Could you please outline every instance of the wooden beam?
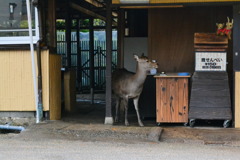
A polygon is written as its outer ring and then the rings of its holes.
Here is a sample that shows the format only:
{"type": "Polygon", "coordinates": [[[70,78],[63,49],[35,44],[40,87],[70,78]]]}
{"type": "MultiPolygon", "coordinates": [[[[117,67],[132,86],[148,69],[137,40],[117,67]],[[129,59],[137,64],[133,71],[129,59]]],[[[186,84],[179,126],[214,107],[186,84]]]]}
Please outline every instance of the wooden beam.
{"type": "MultiPolygon", "coordinates": [[[[106,21],[107,19],[107,18],[101,15],[89,10],[85,8],[80,6],[80,5],[74,3],[70,3],[70,7],[72,7],[72,8],[84,13],[91,16],[95,18],[102,19],[100,20],[106,21]]],[[[113,25],[117,25],[118,24],[114,21],[112,21],[113,25]]]]}
{"type": "Polygon", "coordinates": [[[164,6],[120,6],[120,8],[127,9],[147,9],[162,8],[179,8],[184,6],[182,5],[166,5],[164,6]]]}
{"type": "Polygon", "coordinates": [[[112,4],[120,4],[120,0],[112,0],[112,4]]]}
{"type": "MultiPolygon", "coordinates": [[[[240,2],[240,0],[150,0],[149,4],[167,4],[182,3],[205,3],[210,2],[208,3],[215,2],[240,2]]],[[[120,1],[121,0],[112,0],[112,4],[121,4],[120,1]]],[[[131,4],[133,4],[132,2],[131,4]]]]}
{"type": "Polygon", "coordinates": [[[104,7],[103,4],[102,4],[95,0],[84,0],[87,2],[95,6],[96,7],[104,7]]]}
{"type": "Polygon", "coordinates": [[[200,3],[215,2],[240,2],[240,0],[150,0],[150,4],[155,4],[160,3],[158,4],[165,3],[200,3]]]}
{"type": "Polygon", "coordinates": [[[94,12],[89,10],[74,3],[70,3],[70,7],[72,7],[72,8],[84,13],[93,17],[106,21],[106,17],[105,17],[94,12]]]}
{"type": "MultiPolygon", "coordinates": [[[[98,7],[105,8],[105,6],[101,3],[95,0],[84,0],[87,2],[93,5],[94,6],[100,8],[98,7]]],[[[116,12],[112,12],[112,16],[115,17],[117,17],[117,13],[116,12]]]]}

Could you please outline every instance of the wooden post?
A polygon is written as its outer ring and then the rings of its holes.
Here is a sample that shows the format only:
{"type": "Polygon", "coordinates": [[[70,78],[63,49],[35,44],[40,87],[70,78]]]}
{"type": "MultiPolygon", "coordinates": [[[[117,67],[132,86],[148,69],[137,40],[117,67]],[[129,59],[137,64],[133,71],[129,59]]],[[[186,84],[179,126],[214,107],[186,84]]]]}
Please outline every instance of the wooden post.
{"type": "Polygon", "coordinates": [[[69,3],[67,3],[66,6],[66,15],[65,19],[66,23],[66,35],[67,53],[67,63],[66,65],[67,69],[64,73],[64,95],[65,107],[65,111],[70,112],[72,112],[74,109],[76,102],[76,72],[71,66],[71,36],[72,22],[71,9],[69,3]]]}
{"type": "MultiPolygon", "coordinates": [[[[235,117],[235,121],[234,125],[235,123],[234,127],[236,128],[240,128],[240,100],[239,98],[235,98],[234,105],[235,103],[234,107],[235,105],[235,115],[234,113],[235,117]]],[[[240,72],[238,71],[239,72],[235,72],[235,94],[234,92],[235,97],[239,97],[240,95],[240,72]]]]}
{"type": "Polygon", "coordinates": [[[125,26],[124,22],[125,24],[125,19],[124,10],[122,9],[120,9],[118,13],[118,24],[117,28],[118,32],[118,40],[117,44],[118,42],[117,53],[118,53],[117,58],[118,56],[117,67],[119,68],[123,68],[124,66],[124,36],[125,26]]]}
{"type": "Polygon", "coordinates": [[[81,76],[82,78],[81,71],[81,55],[80,40],[80,32],[79,17],[77,20],[77,32],[76,30],[77,34],[77,81],[78,83],[77,85],[80,89],[81,85],[81,76]]]}
{"type": "Polygon", "coordinates": [[[233,8],[233,17],[234,21],[233,32],[234,33],[233,36],[233,68],[234,72],[236,70],[240,70],[240,44],[239,46],[240,42],[240,28],[239,30],[240,22],[240,5],[234,5],[233,8]]]}
{"type": "Polygon", "coordinates": [[[89,45],[89,49],[90,65],[90,86],[91,100],[91,104],[95,103],[94,102],[94,37],[93,22],[93,18],[90,18],[90,25],[89,23],[90,27],[89,36],[90,41],[89,45]]]}
{"type": "Polygon", "coordinates": [[[66,54],[67,58],[67,68],[71,68],[71,23],[72,21],[70,13],[70,7],[69,5],[65,7],[67,7],[67,8],[65,20],[66,24],[66,36],[67,52],[67,56],[66,54]]]}
{"type": "Polygon", "coordinates": [[[75,88],[76,89],[75,85],[76,79],[76,74],[75,70],[68,70],[64,72],[64,94],[65,110],[67,112],[72,112],[74,110],[76,103],[76,92],[75,88]]]}
{"type": "Polygon", "coordinates": [[[55,52],[56,44],[56,12],[55,7],[56,9],[56,4],[55,0],[48,0],[48,19],[49,35],[48,39],[49,39],[48,45],[49,45],[51,52],[55,52]]]}
{"type": "Polygon", "coordinates": [[[113,124],[112,109],[111,102],[112,104],[112,95],[111,78],[111,73],[112,53],[112,24],[111,1],[107,1],[106,6],[106,15],[107,19],[106,24],[106,61],[107,65],[106,66],[106,107],[105,120],[105,124],[113,124]]]}
{"type": "Polygon", "coordinates": [[[60,82],[61,76],[61,56],[56,54],[49,54],[49,100],[50,120],[60,120],[61,118],[61,80],[60,82]]]}
{"type": "Polygon", "coordinates": [[[240,86],[238,85],[240,76],[239,77],[240,65],[240,31],[239,27],[240,23],[240,5],[238,4],[233,6],[233,17],[234,21],[233,32],[233,69],[233,80],[235,81],[233,84],[233,107],[233,112],[236,113],[232,116],[234,116],[233,121],[234,121],[233,124],[235,124],[235,128],[240,128],[240,118],[239,120],[240,112],[240,104],[238,99],[240,90],[240,86]]]}

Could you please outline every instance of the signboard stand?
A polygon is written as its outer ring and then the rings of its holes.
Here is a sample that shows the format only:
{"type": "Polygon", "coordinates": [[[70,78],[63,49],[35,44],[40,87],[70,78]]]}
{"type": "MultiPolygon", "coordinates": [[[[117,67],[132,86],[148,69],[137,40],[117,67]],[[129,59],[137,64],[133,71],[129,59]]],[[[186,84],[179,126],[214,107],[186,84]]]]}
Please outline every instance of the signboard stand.
{"type": "Polygon", "coordinates": [[[225,128],[229,126],[232,119],[231,104],[230,97],[230,93],[228,79],[228,75],[226,69],[227,59],[226,61],[227,53],[228,39],[224,36],[218,36],[214,33],[195,33],[194,37],[195,59],[195,71],[192,77],[192,84],[190,100],[189,111],[189,123],[192,128],[195,124],[196,120],[224,120],[223,125],[225,128]]]}

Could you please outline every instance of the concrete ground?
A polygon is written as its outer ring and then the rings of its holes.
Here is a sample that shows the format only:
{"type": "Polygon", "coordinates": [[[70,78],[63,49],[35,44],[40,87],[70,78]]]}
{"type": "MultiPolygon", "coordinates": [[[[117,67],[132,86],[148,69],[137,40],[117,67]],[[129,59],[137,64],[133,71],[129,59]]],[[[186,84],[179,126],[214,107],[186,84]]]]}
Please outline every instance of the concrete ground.
{"type": "MultiPolygon", "coordinates": [[[[173,160],[177,159],[192,160],[217,160],[221,159],[238,160],[240,156],[240,130],[232,128],[223,128],[217,124],[202,124],[193,128],[183,126],[182,124],[162,124],[162,127],[157,126],[154,119],[143,120],[145,127],[139,127],[137,123],[137,119],[134,112],[130,112],[129,119],[130,126],[127,127],[122,123],[111,125],[104,125],[105,111],[104,104],[100,103],[92,105],[87,102],[78,102],[78,106],[73,113],[64,115],[61,121],[47,121],[37,124],[34,123],[26,123],[26,121],[31,122],[31,119],[26,119],[19,122],[27,128],[19,134],[12,133],[8,134],[0,134],[0,159],[16,160],[48,159],[53,160],[84,159],[92,159],[96,160],[107,159],[121,159],[126,160],[133,159],[150,159],[155,160],[164,159],[173,160]]],[[[17,121],[13,123],[17,125],[17,121]]]]}
{"type": "MultiPolygon", "coordinates": [[[[71,113],[63,115],[62,120],[56,121],[47,121],[37,124],[31,119],[16,119],[13,125],[21,125],[26,126],[26,130],[21,133],[19,137],[30,137],[35,135],[37,137],[46,136],[46,138],[57,137],[74,140],[93,141],[105,141],[110,139],[116,141],[124,141],[128,142],[133,141],[143,141],[166,142],[188,143],[205,144],[216,144],[240,147],[240,129],[230,128],[223,128],[222,123],[204,123],[204,122],[193,128],[179,124],[161,124],[161,126],[156,125],[155,119],[147,119],[143,121],[145,127],[138,127],[137,118],[134,110],[129,112],[129,120],[130,126],[125,126],[123,122],[112,125],[104,125],[105,114],[105,104],[98,100],[94,105],[90,105],[90,101],[79,101],[75,111],[71,113]]],[[[11,121],[11,119],[7,119],[4,121],[11,121]]]]}
{"type": "MultiPolygon", "coordinates": [[[[124,141],[115,141],[111,136],[105,139],[97,140],[81,140],[80,136],[73,139],[68,133],[67,136],[52,133],[51,128],[48,132],[46,128],[41,130],[32,130],[33,128],[23,132],[19,135],[0,135],[0,159],[13,160],[106,160],[110,159],[117,160],[144,160],[148,159],[155,160],[223,160],[239,160],[240,154],[240,148],[238,147],[223,145],[200,145],[196,143],[162,142],[136,141],[129,141],[129,139],[124,141]]],[[[95,137],[100,134],[95,134],[95,137]]]]}

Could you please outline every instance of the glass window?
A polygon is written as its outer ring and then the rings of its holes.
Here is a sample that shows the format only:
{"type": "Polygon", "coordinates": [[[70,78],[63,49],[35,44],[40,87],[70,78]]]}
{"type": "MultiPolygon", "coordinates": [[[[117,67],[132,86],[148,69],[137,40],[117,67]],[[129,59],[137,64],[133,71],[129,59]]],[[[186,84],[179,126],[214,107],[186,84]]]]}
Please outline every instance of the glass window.
{"type": "MultiPolygon", "coordinates": [[[[29,38],[28,25],[27,11],[26,0],[2,0],[0,3],[0,44],[28,44],[30,40],[29,38]]],[[[37,12],[37,8],[31,6],[32,22],[32,28],[34,44],[38,41],[39,37],[38,20],[37,12]]]]}

